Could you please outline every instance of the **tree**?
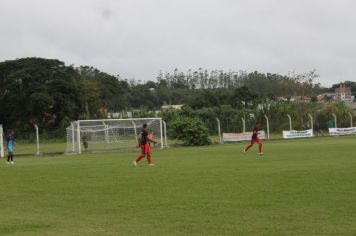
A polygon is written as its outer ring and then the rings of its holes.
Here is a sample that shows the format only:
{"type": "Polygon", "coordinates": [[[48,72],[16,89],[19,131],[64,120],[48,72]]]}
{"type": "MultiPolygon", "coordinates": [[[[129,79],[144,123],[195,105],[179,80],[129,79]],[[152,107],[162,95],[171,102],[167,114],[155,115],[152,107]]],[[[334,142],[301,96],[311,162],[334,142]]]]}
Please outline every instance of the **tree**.
{"type": "Polygon", "coordinates": [[[181,116],[172,121],[170,125],[171,133],[170,131],[171,137],[179,141],[183,141],[183,145],[189,146],[193,145],[194,146],[198,146],[210,144],[208,129],[205,126],[199,119],[195,118],[181,116]]]}

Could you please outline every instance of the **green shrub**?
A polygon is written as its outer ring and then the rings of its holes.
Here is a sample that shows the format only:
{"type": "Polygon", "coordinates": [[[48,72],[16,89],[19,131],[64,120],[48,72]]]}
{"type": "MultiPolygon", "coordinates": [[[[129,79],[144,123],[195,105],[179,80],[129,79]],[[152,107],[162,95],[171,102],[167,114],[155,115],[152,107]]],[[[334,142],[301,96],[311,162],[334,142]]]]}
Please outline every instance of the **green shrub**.
{"type": "Polygon", "coordinates": [[[202,121],[196,118],[187,117],[183,116],[179,116],[181,117],[176,117],[170,124],[170,131],[171,137],[184,143],[182,144],[188,146],[194,145],[193,146],[207,145],[211,143],[211,142],[208,135],[208,130],[207,128],[202,121]]]}

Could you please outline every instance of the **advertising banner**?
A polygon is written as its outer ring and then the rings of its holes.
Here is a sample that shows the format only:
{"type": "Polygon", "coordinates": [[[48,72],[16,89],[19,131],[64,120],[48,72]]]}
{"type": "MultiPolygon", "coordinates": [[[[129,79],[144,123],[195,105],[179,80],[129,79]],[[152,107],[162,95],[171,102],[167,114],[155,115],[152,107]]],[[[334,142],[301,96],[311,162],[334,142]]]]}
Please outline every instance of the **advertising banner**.
{"type": "MultiPolygon", "coordinates": [[[[226,142],[231,142],[244,141],[251,140],[252,134],[252,132],[246,132],[244,133],[223,133],[223,141],[226,142]]],[[[264,131],[259,131],[258,139],[265,139],[265,135],[266,136],[264,131]]]]}
{"type": "Polygon", "coordinates": [[[350,135],[356,135],[356,127],[351,127],[349,128],[329,128],[329,135],[332,136],[350,135]]]}
{"type": "Polygon", "coordinates": [[[297,131],[296,130],[288,131],[283,131],[283,138],[288,139],[300,138],[304,138],[313,137],[313,130],[311,129],[307,130],[297,131]]]}

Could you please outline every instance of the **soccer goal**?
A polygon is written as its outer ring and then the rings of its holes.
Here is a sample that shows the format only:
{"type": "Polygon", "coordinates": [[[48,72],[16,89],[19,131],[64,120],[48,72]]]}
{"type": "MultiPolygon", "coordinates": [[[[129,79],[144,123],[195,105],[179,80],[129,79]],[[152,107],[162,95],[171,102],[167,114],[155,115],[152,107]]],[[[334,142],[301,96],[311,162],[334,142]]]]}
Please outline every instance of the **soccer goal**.
{"type": "Polygon", "coordinates": [[[0,158],[4,158],[4,143],[3,136],[4,138],[3,131],[3,127],[0,123],[0,158]]]}
{"type": "Polygon", "coordinates": [[[143,124],[147,124],[149,130],[152,134],[155,141],[157,141],[156,147],[164,148],[164,138],[166,134],[164,121],[160,118],[135,118],[131,119],[109,119],[87,120],[79,120],[71,123],[71,124],[66,130],[67,141],[66,154],[79,154],[83,152],[96,152],[108,150],[133,149],[138,146],[139,142],[138,137],[141,132],[143,124]]]}

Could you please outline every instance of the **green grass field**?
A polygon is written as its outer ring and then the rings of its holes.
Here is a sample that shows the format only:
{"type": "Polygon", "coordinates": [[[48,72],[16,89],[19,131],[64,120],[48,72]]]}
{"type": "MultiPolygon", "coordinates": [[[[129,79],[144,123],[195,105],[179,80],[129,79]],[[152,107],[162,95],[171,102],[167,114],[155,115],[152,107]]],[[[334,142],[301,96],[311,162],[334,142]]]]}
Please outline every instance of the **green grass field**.
{"type": "MultiPolygon", "coordinates": [[[[52,153],[64,153],[66,148],[66,143],[57,141],[58,142],[40,143],[40,152],[41,154],[52,153]]],[[[16,151],[16,154],[21,155],[33,155],[37,152],[37,147],[36,143],[30,143],[20,140],[22,141],[16,141],[15,147],[14,147],[16,151]]]]}
{"type": "Polygon", "coordinates": [[[356,173],[355,137],[322,138],[303,140],[265,142],[265,155],[262,159],[256,155],[256,147],[248,154],[241,153],[242,144],[217,145],[197,148],[172,148],[155,151],[153,157],[156,167],[148,167],[144,161],[136,168],[132,167],[131,162],[138,154],[134,152],[125,152],[71,156],[37,157],[20,157],[15,160],[15,165],[6,165],[3,159],[0,164],[0,235],[173,235],[345,235],[356,235],[356,173]]]}

